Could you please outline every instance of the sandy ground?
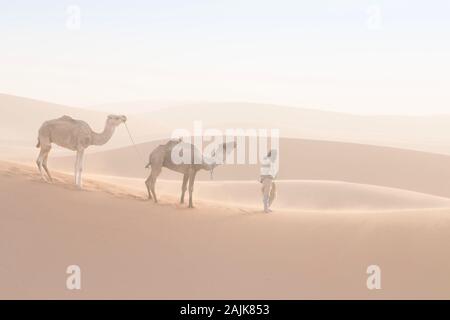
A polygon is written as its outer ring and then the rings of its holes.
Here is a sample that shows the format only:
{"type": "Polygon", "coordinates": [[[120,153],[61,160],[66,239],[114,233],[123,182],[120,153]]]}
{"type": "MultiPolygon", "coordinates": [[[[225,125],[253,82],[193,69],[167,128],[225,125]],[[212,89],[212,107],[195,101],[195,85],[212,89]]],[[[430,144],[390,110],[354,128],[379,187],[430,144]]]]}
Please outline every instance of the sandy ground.
{"type": "Polygon", "coordinates": [[[108,107],[95,111],[0,94],[0,105],[3,116],[0,121],[0,157],[14,162],[0,162],[0,298],[58,298],[243,299],[359,298],[363,299],[402,298],[450,298],[450,257],[447,252],[450,241],[450,163],[449,116],[423,117],[361,116],[269,105],[234,103],[223,103],[157,107],[150,112],[130,114],[127,122],[137,142],[141,155],[134,150],[124,127],[119,127],[105,146],[89,148],[86,157],[84,190],[78,190],[73,184],[73,153],[58,147],[52,149],[48,165],[55,176],[55,183],[42,182],[33,161],[39,151],[35,148],[37,131],[42,122],[65,114],[87,121],[96,132],[103,129],[108,107]],[[193,120],[203,120],[204,128],[280,128],[280,171],[277,181],[278,195],[271,214],[263,214],[260,207],[260,185],[257,181],[259,165],[227,165],[215,169],[215,181],[210,181],[208,172],[199,173],[194,192],[195,210],[178,204],[181,176],[164,169],[157,184],[158,204],[148,201],[143,182],[149,172],[143,169],[149,152],[177,128],[192,130],[193,120]],[[82,269],[82,291],[66,290],[66,267],[75,264],[82,269]],[[379,265],[382,272],[382,290],[368,290],[366,269],[370,265],[379,265]]]}
{"type": "MultiPolygon", "coordinates": [[[[56,172],[56,182],[51,184],[40,181],[35,168],[1,161],[0,168],[0,298],[92,298],[211,299],[216,298],[257,299],[346,298],[450,298],[450,257],[447,252],[450,241],[450,208],[423,209],[423,199],[415,203],[415,209],[387,210],[379,206],[370,210],[276,210],[271,214],[264,214],[257,208],[243,208],[238,202],[233,206],[203,201],[200,194],[194,210],[178,205],[175,195],[163,195],[159,205],[146,201],[144,190],[95,180],[87,180],[83,191],[72,186],[72,176],[56,172]],[[70,291],[65,288],[66,266],[78,264],[82,271],[82,291],[70,291]],[[382,290],[366,289],[366,268],[373,264],[380,265],[382,272],[382,290]]],[[[345,191],[346,202],[360,203],[354,192],[364,192],[365,199],[372,199],[375,190],[352,185],[345,191]]],[[[427,205],[441,206],[446,200],[402,192],[400,197],[391,195],[397,202],[423,196],[427,205]]],[[[384,188],[377,196],[385,200],[384,188]]]]}

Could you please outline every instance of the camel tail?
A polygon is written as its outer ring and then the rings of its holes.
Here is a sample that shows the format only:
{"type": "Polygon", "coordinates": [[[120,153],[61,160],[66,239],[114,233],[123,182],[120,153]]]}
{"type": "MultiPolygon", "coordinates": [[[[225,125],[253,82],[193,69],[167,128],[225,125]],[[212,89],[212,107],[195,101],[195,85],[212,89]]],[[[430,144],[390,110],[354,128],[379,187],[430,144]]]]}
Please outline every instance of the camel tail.
{"type": "Polygon", "coordinates": [[[272,205],[272,204],[276,197],[276,186],[275,182],[272,182],[272,186],[270,191],[269,200],[269,206],[272,205]]]}
{"type": "Polygon", "coordinates": [[[40,148],[40,140],[38,137],[38,141],[36,147],[36,148],[40,148]]]}
{"type": "Polygon", "coordinates": [[[151,161],[149,161],[147,165],[145,167],[147,170],[151,165],[151,161]]]}

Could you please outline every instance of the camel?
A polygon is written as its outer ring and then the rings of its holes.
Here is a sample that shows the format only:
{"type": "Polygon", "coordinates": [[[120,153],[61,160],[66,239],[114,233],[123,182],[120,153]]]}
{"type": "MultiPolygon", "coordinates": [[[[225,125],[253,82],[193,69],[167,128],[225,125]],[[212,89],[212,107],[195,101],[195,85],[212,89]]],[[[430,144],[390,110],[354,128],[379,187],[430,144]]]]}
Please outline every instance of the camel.
{"type": "MultiPolygon", "coordinates": [[[[145,183],[148,191],[148,196],[149,200],[153,200],[158,203],[155,191],[155,187],[156,181],[163,167],[183,174],[183,178],[180,202],[183,205],[188,183],[189,185],[189,208],[193,208],[193,200],[192,196],[195,178],[198,171],[203,169],[204,170],[210,171],[212,178],[212,172],[219,164],[203,155],[195,146],[189,143],[182,142],[183,139],[171,140],[165,144],[159,146],[151,152],[146,168],[151,167],[151,172],[145,183]],[[175,152],[179,151],[181,155],[183,151],[191,150],[191,159],[190,163],[174,163],[172,156],[172,151],[176,146],[177,148],[175,152]],[[197,161],[193,161],[196,157],[197,161]]],[[[224,152],[228,153],[236,147],[236,142],[230,142],[228,143],[224,143],[212,153],[214,155],[219,153],[223,156],[224,152]]]]}
{"type": "Polygon", "coordinates": [[[94,132],[86,122],[74,119],[66,115],[59,118],[47,121],[43,123],[39,130],[37,148],[40,148],[40,152],[36,162],[41,175],[42,179],[46,181],[42,168],[44,168],[50,182],[53,181],[52,177],[47,167],[47,162],[52,143],[57,145],[77,152],[75,167],[75,183],[80,189],[82,186],[81,174],[83,169],[83,162],[84,150],[91,145],[104,145],[110,140],[117,126],[126,122],[127,118],[122,115],[108,115],[104,130],[100,133],[94,132]]]}

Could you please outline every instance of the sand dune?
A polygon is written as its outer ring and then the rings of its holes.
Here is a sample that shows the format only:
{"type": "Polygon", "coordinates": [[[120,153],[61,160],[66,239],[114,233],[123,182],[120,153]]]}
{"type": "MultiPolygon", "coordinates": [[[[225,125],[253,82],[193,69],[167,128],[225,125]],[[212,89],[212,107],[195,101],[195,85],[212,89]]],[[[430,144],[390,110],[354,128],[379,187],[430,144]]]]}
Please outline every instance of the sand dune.
{"type": "Polygon", "coordinates": [[[161,138],[169,137],[175,128],[184,128],[192,131],[193,121],[202,120],[204,128],[215,128],[223,130],[230,128],[256,129],[263,128],[279,128],[281,137],[320,140],[326,140],[385,146],[446,154],[450,154],[450,115],[422,116],[367,116],[316,110],[306,108],[292,107],[271,104],[232,102],[227,103],[197,102],[163,108],[147,114],[143,113],[132,119],[130,126],[135,127],[139,142],[144,142],[161,138]],[[152,128],[155,123],[162,126],[152,128]]]}
{"type": "Polygon", "coordinates": [[[61,116],[65,114],[71,115],[78,118],[85,119],[91,123],[93,127],[101,127],[104,123],[106,114],[94,111],[91,111],[79,108],[65,106],[41,101],[2,94],[0,94],[0,104],[2,112],[4,116],[1,121],[0,129],[1,139],[2,142],[14,142],[18,145],[23,146],[29,146],[30,143],[35,142],[37,135],[37,131],[42,123],[47,120],[61,116]]]}
{"type": "Polygon", "coordinates": [[[134,114],[140,114],[152,112],[168,108],[179,107],[186,105],[186,102],[162,101],[154,100],[150,101],[146,100],[141,100],[137,101],[119,102],[101,104],[89,106],[88,109],[95,110],[105,112],[111,112],[121,114],[125,114],[129,115],[134,114]]]}
{"type": "MultiPolygon", "coordinates": [[[[301,211],[309,210],[330,211],[334,212],[404,210],[442,208],[450,208],[450,199],[426,194],[391,188],[337,181],[298,180],[284,181],[277,180],[277,197],[273,208],[282,211],[301,211]]],[[[196,181],[194,192],[195,201],[204,204],[247,211],[259,211],[261,206],[261,185],[257,180],[245,181],[196,181]]],[[[102,191],[117,196],[123,196],[135,199],[146,200],[148,196],[143,179],[113,176],[95,175],[86,175],[84,189],[90,191],[102,191]]],[[[19,175],[34,181],[40,181],[41,179],[35,166],[8,162],[0,162],[0,170],[4,176],[12,176],[19,175]]],[[[178,203],[181,187],[181,181],[159,179],[157,185],[157,193],[159,197],[174,204],[178,203]]],[[[56,184],[71,190],[75,190],[72,173],[55,172],[54,177],[56,184]]]]}
{"type": "MultiPolygon", "coordinates": [[[[336,181],[319,181],[306,180],[302,181],[276,181],[278,193],[276,201],[272,207],[276,210],[289,210],[299,211],[303,210],[340,211],[366,211],[450,208],[450,199],[397,189],[336,181]]],[[[200,181],[196,183],[194,197],[202,202],[234,208],[256,210],[261,207],[261,184],[256,181],[200,181]]],[[[105,176],[96,176],[90,176],[95,180],[129,187],[138,192],[146,189],[142,179],[105,176]]],[[[178,202],[182,182],[170,180],[159,180],[157,186],[157,194],[164,197],[168,196],[178,202]]]]}
{"type": "MultiPolygon", "coordinates": [[[[148,141],[152,137],[170,134],[174,128],[191,128],[193,120],[203,119],[206,126],[259,127],[280,127],[283,135],[293,135],[297,137],[314,137],[319,140],[332,137],[332,141],[297,139],[285,138],[281,140],[281,166],[279,180],[334,180],[402,189],[450,198],[450,161],[448,156],[394,148],[335,141],[339,139],[353,141],[358,139],[371,143],[412,147],[411,142],[421,146],[416,149],[434,150],[445,153],[450,149],[450,144],[446,142],[450,137],[448,117],[366,117],[267,105],[230,103],[205,105],[171,106],[146,114],[131,114],[128,125],[138,141],[148,141]],[[239,110],[247,110],[239,117],[232,116],[239,110]],[[179,110],[183,117],[174,116],[179,110]]],[[[66,114],[88,121],[96,131],[101,131],[107,113],[69,107],[7,95],[0,95],[0,103],[4,116],[0,121],[0,145],[1,159],[10,159],[34,162],[38,151],[35,147],[37,130],[44,120],[66,114]]],[[[121,125],[107,146],[89,148],[85,167],[86,173],[140,178],[144,180],[148,172],[143,169],[148,154],[160,141],[146,142],[138,146],[143,158],[131,147],[120,147],[131,145],[126,131],[121,125]]],[[[217,168],[215,175],[217,180],[254,180],[258,175],[258,165],[240,165],[217,168]]],[[[50,157],[50,167],[67,171],[73,171],[73,153],[55,146],[50,157]]],[[[178,175],[165,170],[160,177],[164,179],[179,179],[178,175]]],[[[209,180],[208,173],[203,172],[198,175],[199,180],[209,180]]]]}
{"type": "Polygon", "coordinates": [[[31,165],[0,162],[0,298],[135,298],[212,299],[393,298],[450,298],[448,279],[450,256],[446,254],[450,236],[450,156],[395,148],[399,147],[450,154],[449,117],[363,117],[267,105],[233,103],[208,105],[172,106],[144,114],[130,115],[128,123],[139,144],[140,156],[129,144],[125,129],[120,127],[110,142],[102,148],[91,148],[86,158],[84,190],[75,189],[72,175],[55,170],[72,172],[74,156],[55,146],[48,164],[56,177],[53,184],[42,182],[31,160],[36,157],[36,132],[42,121],[66,114],[88,121],[96,131],[101,131],[107,113],[68,107],[0,94],[0,105],[4,116],[0,121],[0,159],[19,159],[31,165]],[[149,152],[176,128],[191,129],[192,121],[201,119],[209,127],[282,128],[278,195],[272,215],[261,212],[257,165],[229,165],[216,168],[213,182],[206,171],[199,174],[194,193],[196,209],[190,209],[178,204],[181,176],[164,170],[156,186],[161,203],[155,204],[147,200],[143,182],[149,172],[143,169],[149,152]],[[66,267],[72,264],[81,265],[83,277],[82,290],[74,293],[65,289],[66,267]],[[382,267],[382,291],[369,291],[366,287],[366,269],[371,263],[382,267]]]}
{"type": "MultiPolygon", "coordinates": [[[[341,181],[380,186],[402,189],[444,197],[450,197],[450,156],[391,148],[346,143],[293,139],[280,139],[280,169],[278,178],[282,180],[324,180],[341,181]]],[[[85,169],[86,173],[128,177],[138,177],[144,181],[150,171],[144,169],[147,155],[161,142],[156,141],[137,146],[145,159],[141,159],[132,147],[91,154],[86,157],[85,169]]],[[[216,168],[214,176],[218,180],[256,180],[259,173],[259,165],[227,165],[216,168]]],[[[66,158],[58,158],[52,157],[49,161],[51,167],[66,171],[72,171],[74,160],[74,156],[66,158]]],[[[180,180],[181,176],[168,170],[162,170],[161,179],[175,179],[180,180]]],[[[198,176],[198,180],[209,180],[209,172],[201,171],[198,176]]]]}
{"type": "MultiPolygon", "coordinates": [[[[222,207],[199,201],[196,209],[188,209],[172,203],[173,199],[166,196],[159,205],[141,199],[141,195],[126,187],[93,180],[86,181],[86,190],[78,191],[68,184],[72,177],[62,174],[55,174],[57,181],[53,184],[41,183],[34,168],[3,162],[0,166],[0,273],[0,298],[182,298],[186,299],[207,298],[297,299],[306,298],[449,298],[448,274],[450,258],[446,253],[450,237],[450,209],[365,212],[278,211],[269,215],[256,211],[222,207]],[[82,270],[82,290],[76,292],[65,290],[66,266],[78,264],[82,270]],[[375,263],[383,269],[382,290],[370,291],[366,288],[366,267],[375,263]]],[[[358,203],[363,199],[353,198],[358,203]]]]}
{"type": "MultiPolygon", "coordinates": [[[[106,118],[111,112],[104,112],[85,109],[77,107],[70,107],[31,99],[8,95],[0,94],[0,109],[4,116],[0,121],[0,147],[2,159],[15,159],[29,161],[35,157],[37,137],[37,133],[39,128],[44,121],[60,117],[63,115],[68,115],[74,118],[86,121],[94,131],[99,132],[103,130],[106,118]]],[[[152,116],[142,117],[139,115],[132,115],[129,120],[132,124],[138,137],[147,135],[150,132],[156,132],[156,136],[162,132],[168,132],[167,126],[160,126],[157,121],[151,120],[152,116]]],[[[88,149],[89,152],[106,150],[122,146],[129,145],[130,141],[125,128],[121,125],[116,131],[111,140],[106,145],[88,149]]],[[[64,155],[69,153],[64,149],[54,146],[52,153],[64,155]]]]}
{"type": "MultiPolygon", "coordinates": [[[[228,128],[257,129],[279,128],[282,137],[347,142],[403,148],[446,154],[450,154],[450,116],[414,117],[388,116],[362,116],[264,104],[237,103],[217,103],[173,104],[160,108],[150,108],[151,112],[128,115],[128,124],[134,135],[137,142],[141,143],[170,137],[173,130],[182,128],[192,131],[194,120],[202,120],[204,128],[215,128],[223,130],[228,128]]],[[[0,146],[28,147],[27,161],[31,159],[34,146],[36,142],[36,132],[43,121],[61,116],[65,114],[87,121],[95,131],[102,131],[107,113],[119,111],[111,104],[111,110],[93,111],[85,109],[63,106],[36,100],[0,94],[0,107],[4,116],[0,121],[0,146]]],[[[118,148],[130,144],[125,128],[121,127],[117,131],[111,141],[105,146],[90,149],[89,152],[118,148]]],[[[10,152],[7,157],[14,158],[14,152],[10,152]]]]}
{"type": "MultiPolygon", "coordinates": [[[[29,159],[35,156],[36,151],[35,147],[37,140],[37,133],[40,126],[44,121],[62,116],[66,114],[81,119],[85,119],[91,124],[93,129],[100,131],[105,121],[106,114],[98,112],[77,108],[64,106],[36,100],[1,94],[0,95],[0,109],[4,116],[0,121],[0,146],[2,153],[2,158],[31,160],[29,159]]],[[[58,153],[58,148],[55,148],[55,152],[58,153]]]]}

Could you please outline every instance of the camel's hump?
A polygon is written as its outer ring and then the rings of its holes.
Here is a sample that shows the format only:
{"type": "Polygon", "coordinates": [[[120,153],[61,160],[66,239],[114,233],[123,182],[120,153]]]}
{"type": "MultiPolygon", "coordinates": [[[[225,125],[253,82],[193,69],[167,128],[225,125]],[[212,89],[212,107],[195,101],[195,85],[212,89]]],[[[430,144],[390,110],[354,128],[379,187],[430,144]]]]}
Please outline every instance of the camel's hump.
{"type": "Polygon", "coordinates": [[[76,119],[75,119],[67,115],[65,115],[57,119],[54,120],[58,121],[61,121],[73,124],[78,124],[83,121],[81,121],[76,119]]]}
{"type": "Polygon", "coordinates": [[[75,120],[71,117],[67,115],[63,115],[63,116],[59,118],[59,120],[72,121],[73,121],[75,120]]]}

